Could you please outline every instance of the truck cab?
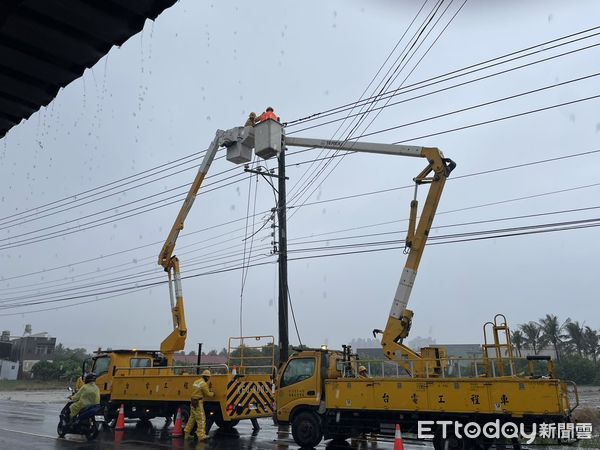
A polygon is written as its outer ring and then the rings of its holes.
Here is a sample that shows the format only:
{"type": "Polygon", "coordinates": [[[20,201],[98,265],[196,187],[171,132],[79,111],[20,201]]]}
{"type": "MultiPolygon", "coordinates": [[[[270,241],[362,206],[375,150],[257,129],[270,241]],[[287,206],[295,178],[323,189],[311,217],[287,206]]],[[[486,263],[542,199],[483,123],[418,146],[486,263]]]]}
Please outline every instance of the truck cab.
{"type": "Polygon", "coordinates": [[[99,349],[92,357],[85,360],[82,367],[82,375],[77,381],[76,389],[79,389],[83,383],[83,379],[86,373],[94,372],[97,376],[96,383],[100,391],[101,399],[101,403],[107,404],[109,400],[114,379],[118,369],[152,367],[165,367],[169,366],[169,359],[157,351],[132,349],[104,350],[99,349]]]}
{"type": "Polygon", "coordinates": [[[305,442],[310,440],[310,436],[315,434],[315,430],[321,430],[319,415],[325,412],[325,380],[332,380],[345,376],[356,376],[357,364],[356,356],[350,353],[350,347],[345,347],[343,351],[329,350],[324,346],[319,349],[310,349],[298,351],[290,356],[286,363],[280,369],[276,384],[276,411],[275,422],[279,424],[292,424],[292,433],[296,442],[305,442]]]}

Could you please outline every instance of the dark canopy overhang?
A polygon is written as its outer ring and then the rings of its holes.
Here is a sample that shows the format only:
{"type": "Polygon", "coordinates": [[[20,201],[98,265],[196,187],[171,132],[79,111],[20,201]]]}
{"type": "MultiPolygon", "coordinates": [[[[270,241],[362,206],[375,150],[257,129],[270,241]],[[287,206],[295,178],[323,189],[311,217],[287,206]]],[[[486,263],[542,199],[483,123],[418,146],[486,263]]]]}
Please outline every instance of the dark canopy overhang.
{"type": "Polygon", "coordinates": [[[146,19],[154,19],[167,8],[173,5],[177,0],[0,0],[0,138],[23,119],[27,119],[42,106],[46,106],[57,94],[58,90],[82,75],[85,69],[91,67],[115,45],[120,46],[133,35],[142,30],[146,19]]]}

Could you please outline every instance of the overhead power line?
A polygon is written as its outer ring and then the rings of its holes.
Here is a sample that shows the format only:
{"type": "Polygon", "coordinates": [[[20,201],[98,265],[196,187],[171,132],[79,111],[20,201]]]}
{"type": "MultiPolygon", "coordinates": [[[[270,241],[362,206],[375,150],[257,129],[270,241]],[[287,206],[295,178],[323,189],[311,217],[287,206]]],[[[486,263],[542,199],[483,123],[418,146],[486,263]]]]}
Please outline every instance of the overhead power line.
{"type": "MultiPolygon", "coordinates": [[[[589,211],[598,209],[598,205],[593,207],[578,208],[499,218],[442,225],[436,225],[431,229],[441,229],[462,226],[467,226],[511,220],[540,217],[551,215],[589,211]]],[[[528,199],[589,187],[600,186],[600,182],[594,185],[580,186],[526,196],[486,203],[450,210],[439,212],[438,215],[441,215],[469,210],[528,199]]],[[[74,291],[102,284],[125,280],[136,279],[137,276],[157,272],[157,270],[148,270],[132,275],[124,276],[101,282],[75,286],[69,284],[70,288],[53,291],[47,291],[40,293],[39,289],[36,294],[32,296],[0,298],[0,300],[12,300],[74,291]]],[[[302,241],[302,239],[313,239],[318,236],[332,234],[330,233],[325,233],[290,239],[291,245],[301,245],[306,243],[353,239],[390,234],[395,234],[400,231],[377,233],[365,235],[336,238],[329,238],[324,240],[314,241],[302,241]]],[[[227,254],[221,254],[220,252],[218,257],[208,258],[212,254],[204,254],[200,257],[186,260],[185,268],[188,270],[199,265],[191,262],[201,259],[200,264],[212,263],[233,256],[239,258],[240,250],[227,254]]],[[[401,219],[393,221],[383,223],[388,224],[405,222],[408,219],[401,219]]],[[[269,249],[271,245],[264,245],[256,250],[269,249]]],[[[349,230],[362,229],[366,227],[357,227],[349,230]]],[[[230,248],[240,247],[239,244],[230,248]]],[[[348,230],[339,230],[338,233],[341,232],[348,230]]]]}
{"type": "MultiPolygon", "coordinates": [[[[206,151],[202,151],[191,154],[170,162],[164,163],[154,167],[132,175],[107,183],[103,185],[80,192],[42,205],[7,216],[0,218],[0,222],[3,222],[8,219],[33,212],[36,214],[45,208],[67,201],[74,201],[74,199],[80,199],[89,198],[91,195],[85,196],[96,191],[100,191],[92,195],[107,192],[101,190],[110,186],[113,186],[123,182],[140,176],[159,169],[164,171],[166,166],[191,158],[197,157],[206,151]]],[[[155,174],[150,174],[135,180],[107,189],[110,190],[144,179],[155,174]]],[[[186,163],[181,163],[173,167],[177,167],[186,163]]]]}
{"type": "MultiPolygon", "coordinates": [[[[600,216],[599,218],[587,219],[576,221],[548,223],[530,226],[478,231],[469,233],[459,233],[442,236],[432,236],[427,246],[469,242],[483,240],[503,238],[563,231],[569,231],[600,227],[600,216]]],[[[303,249],[299,251],[321,251],[328,250],[330,253],[294,257],[290,257],[289,261],[312,259],[327,257],[403,249],[402,240],[389,240],[376,242],[364,243],[351,246],[347,245],[331,247],[316,247],[309,249],[303,249]],[[366,246],[378,246],[379,248],[331,252],[331,250],[343,250],[349,248],[364,247],[366,246]]],[[[80,299],[135,290],[142,288],[150,288],[167,282],[165,281],[149,282],[144,284],[112,289],[100,292],[95,292],[45,300],[38,300],[16,305],[5,306],[1,309],[10,309],[47,304],[51,304],[80,299]]],[[[241,269],[243,266],[228,267],[207,272],[203,272],[184,276],[182,279],[188,279],[232,271],[241,269]]],[[[258,266],[275,263],[274,261],[254,263],[249,266],[258,266]]],[[[22,311],[17,314],[31,313],[35,311],[22,311]]]]}
{"type": "MultiPolygon", "coordinates": [[[[496,168],[452,177],[448,181],[521,168],[561,161],[568,159],[599,154],[600,148],[589,151],[574,153],[496,168]]],[[[112,253],[94,258],[90,258],[42,270],[35,271],[11,277],[2,278],[2,282],[50,272],[112,257],[162,243],[162,240],[112,253]]],[[[482,207],[523,200],[573,191],[598,186],[600,183],[595,183],[536,194],[469,207],[453,210],[438,212],[438,215],[482,207]]],[[[317,201],[304,204],[307,206],[323,204],[407,189],[415,187],[411,185],[406,185],[386,189],[370,191],[317,201]]],[[[232,231],[228,231],[206,239],[184,246],[180,246],[179,250],[202,244],[204,250],[213,246],[205,243],[220,237],[229,236],[233,233],[244,230],[244,226],[232,231]]],[[[214,229],[219,229],[234,223],[244,221],[244,217],[202,228],[194,231],[188,232],[186,236],[202,233],[214,229]]],[[[137,259],[139,261],[156,258],[155,254],[137,259]]],[[[110,269],[121,267],[130,263],[111,265],[110,269]]],[[[266,210],[253,215],[256,217],[270,212],[266,210]]],[[[4,289],[12,289],[33,286],[30,285],[4,289]]],[[[82,275],[101,272],[97,270],[82,275]]],[[[54,281],[60,281],[64,279],[54,281]]]]}
{"type": "MultiPolygon", "coordinates": [[[[396,102],[372,109],[375,111],[380,111],[384,109],[406,103],[414,100],[421,99],[436,94],[454,89],[458,87],[462,87],[471,84],[520,69],[561,57],[592,48],[600,47],[600,43],[596,43],[588,46],[532,62],[497,72],[459,83],[421,94],[415,96],[400,100],[396,102]]],[[[327,121],[296,130],[287,133],[287,135],[292,135],[304,131],[320,127],[343,120],[339,118],[327,121]]],[[[404,94],[411,91],[406,90],[401,93],[404,94]]],[[[421,89],[422,87],[417,88],[421,89]]]]}
{"type": "MultiPolygon", "coordinates": [[[[473,73],[520,59],[536,54],[541,53],[600,35],[600,26],[594,27],[547,41],[522,49],[518,50],[461,68],[423,80],[416,82],[385,94],[390,96],[394,96],[447,81],[473,73]],[[574,37],[578,38],[554,45],[550,45],[574,37]],[[518,55],[535,49],[536,50],[525,55],[518,55]],[[590,35],[581,36],[591,32],[596,32],[590,35]],[[506,58],[510,58],[505,61],[500,61],[506,58]]],[[[319,120],[325,117],[352,109],[364,102],[371,102],[379,96],[373,96],[362,100],[349,103],[335,107],[298,119],[286,122],[286,126],[290,127],[310,121],[319,120]]],[[[538,61],[541,62],[560,57],[596,46],[596,44],[571,51],[538,61]]]]}
{"type": "MultiPolygon", "coordinates": [[[[600,33],[596,33],[586,36],[581,36],[587,33],[599,30],[600,26],[598,26],[547,41],[519,50],[509,53],[478,63],[411,84],[402,88],[397,92],[385,93],[388,95],[397,95],[432,85],[433,83],[419,87],[422,84],[431,82],[450,75],[456,75],[453,77],[438,81],[439,82],[447,81],[454,78],[465,75],[460,73],[464,71],[538,48],[536,51],[526,55],[522,55],[512,59],[510,61],[525,57],[542,52],[545,52],[555,48],[600,35],[600,33]],[[577,37],[577,39],[555,45],[549,45],[573,37],[577,37]]],[[[146,170],[104,184],[39,206],[0,218],[0,223],[13,218],[30,213],[36,214],[40,213],[43,208],[49,207],[65,201],[73,201],[85,199],[86,195],[133,179],[137,177],[142,177],[131,182],[134,182],[155,175],[150,173],[157,170],[168,170],[188,163],[190,158],[198,158],[206,151],[198,151],[172,161],[163,163],[146,170]],[[164,169],[170,165],[174,166],[169,169],[164,169]]],[[[287,122],[288,127],[297,124],[318,119],[329,113],[346,108],[351,108],[361,105],[358,101],[346,104],[313,114],[303,118],[294,120],[287,122]]],[[[599,44],[595,44],[530,63],[535,64],[552,59],[597,46],[599,44]]],[[[378,97],[377,95],[361,100],[365,102],[369,102],[378,97]]],[[[492,65],[479,70],[483,70],[495,66],[492,65]]],[[[503,64],[509,61],[503,61],[498,64],[503,64]]],[[[391,53],[385,61],[389,60],[391,53]]],[[[194,167],[191,167],[183,170],[188,170],[194,167]]],[[[294,132],[288,132],[289,135],[294,132]]],[[[528,65],[518,67],[523,67],[528,65]]]]}
{"type": "MultiPolygon", "coordinates": [[[[425,20],[420,30],[415,33],[414,41],[410,47],[406,46],[406,52],[402,60],[395,69],[393,74],[386,82],[386,86],[397,78],[407,66],[409,62],[416,54],[418,50],[445,14],[452,3],[451,1],[447,7],[429,29],[423,39],[419,39],[427,28],[439,10],[443,2],[439,2],[432,10],[430,14],[425,20]],[[414,48],[414,52],[410,53],[414,48]]],[[[290,204],[305,194],[327,168],[331,164],[332,159],[319,164],[317,172],[294,194],[290,200],[290,204]]],[[[354,118],[350,123],[353,128],[347,127],[344,132],[346,135],[343,141],[348,142],[352,140],[351,136],[360,124],[371,112],[372,105],[357,118],[357,120],[353,127],[354,118]]],[[[412,70],[416,69],[424,57],[443,33],[463,7],[467,0],[465,0],[443,29],[439,32],[437,37],[414,66],[412,70]]],[[[310,198],[312,195],[337,166],[341,160],[341,158],[329,172],[319,184],[306,198],[310,198]]],[[[362,131],[364,132],[368,128],[373,121],[362,131]]],[[[288,218],[292,219],[296,211],[288,218]]],[[[333,155],[340,153],[334,150],[333,155]]]]}

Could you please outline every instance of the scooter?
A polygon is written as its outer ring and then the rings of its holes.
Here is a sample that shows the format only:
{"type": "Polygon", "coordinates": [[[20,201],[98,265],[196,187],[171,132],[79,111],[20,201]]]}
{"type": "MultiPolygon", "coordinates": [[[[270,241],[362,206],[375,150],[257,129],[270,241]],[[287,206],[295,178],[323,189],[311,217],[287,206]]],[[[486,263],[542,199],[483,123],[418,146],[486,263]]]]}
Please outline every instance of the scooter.
{"type": "Polygon", "coordinates": [[[101,415],[102,405],[91,405],[82,409],[76,417],[70,420],[70,407],[72,403],[70,400],[63,408],[60,413],[60,418],[57,427],[57,434],[62,438],[67,434],[76,434],[85,435],[88,440],[92,440],[96,438],[99,432],[98,424],[95,419],[95,415],[101,415]]]}

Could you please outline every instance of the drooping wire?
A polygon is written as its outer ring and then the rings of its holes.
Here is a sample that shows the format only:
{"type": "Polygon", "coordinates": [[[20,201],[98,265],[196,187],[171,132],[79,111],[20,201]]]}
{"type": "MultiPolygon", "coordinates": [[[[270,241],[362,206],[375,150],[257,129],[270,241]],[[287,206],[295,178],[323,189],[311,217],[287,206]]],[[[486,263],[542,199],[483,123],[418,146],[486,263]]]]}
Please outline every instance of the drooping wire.
{"type": "MultiPolygon", "coordinates": [[[[354,103],[354,106],[351,106],[350,110],[334,134],[334,136],[339,132],[343,124],[352,113],[354,109],[362,99],[368,90],[372,85],[393,54],[396,50],[423,10],[429,0],[425,0],[420,8],[394,47],[371,80],[360,96],[358,101],[354,103]]],[[[295,196],[294,190],[302,184],[304,177],[309,175],[314,162],[314,160],[299,178],[295,185],[289,190],[288,195],[290,202],[294,200],[295,196]]],[[[316,159],[319,160],[320,156],[325,152],[322,149],[316,159]]],[[[384,76],[384,78],[388,76],[389,72],[393,66],[388,69],[388,70],[384,76]]],[[[378,89],[381,85],[381,80],[375,89],[378,89]]],[[[403,50],[400,55],[405,51],[403,50]]]]}
{"type": "MultiPolygon", "coordinates": [[[[317,191],[331,174],[340,164],[344,157],[342,156],[333,166],[329,171],[324,177],[306,197],[303,203],[306,203],[311,196],[317,191]]],[[[315,183],[320,176],[333,161],[333,159],[329,159],[323,166],[313,177],[311,181],[306,185],[302,192],[306,192],[310,187],[311,185],[315,183]]],[[[447,25],[443,28],[434,42],[435,43],[447,28],[449,25],[460,11],[466,2],[465,0],[461,6],[455,14],[451,18],[447,25]]],[[[351,138],[351,133],[357,129],[355,126],[347,136],[345,142],[351,141],[357,138],[351,138]]],[[[443,16],[448,9],[447,7],[435,23],[434,27],[443,16]]],[[[423,58],[420,58],[413,68],[413,72],[416,69],[423,58]]],[[[292,218],[302,206],[302,203],[292,214],[289,218],[292,218]]],[[[434,13],[427,22],[428,25],[433,18],[435,14],[434,13]]],[[[432,48],[433,44],[426,50],[425,55],[432,48]]],[[[371,121],[364,131],[369,128],[373,121],[371,121]]],[[[359,118],[359,122],[363,120],[366,115],[359,118]]],[[[333,156],[340,153],[339,151],[335,151],[333,156]]],[[[433,30],[433,26],[428,33],[426,37],[430,35],[428,34],[433,30]]],[[[416,54],[416,49],[410,58],[416,54]]],[[[425,28],[425,26],[419,35],[421,35],[425,28]]],[[[417,41],[417,40],[414,41],[413,48],[417,41]]],[[[402,71],[403,67],[398,74],[399,75],[402,71]]],[[[405,78],[404,82],[408,78],[405,78]]],[[[344,152],[343,154],[348,154],[344,152]]],[[[410,52],[410,48],[408,51],[410,52]]],[[[423,43],[424,41],[420,42],[423,43]]]]}
{"type": "MultiPolygon", "coordinates": [[[[560,41],[585,34],[590,32],[599,30],[600,26],[596,26],[591,28],[540,43],[477,63],[420,81],[414,83],[402,89],[387,92],[386,95],[399,95],[405,92],[405,89],[415,90],[462,76],[509,62],[576,42],[593,37],[598,36],[600,33],[595,33],[588,36],[582,36],[567,42],[551,45],[560,41]],[[519,54],[538,48],[536,50],[526,55],[519,55],[519,54]],[[485,67],[476,68],[490,63],[495,63],[485,67]],[[419,86],[433,81],[438,80],[425,86],[419,86]],[[452,75],[452,76],[446,79],[440,80],[440,78],[446,77],[452,75]],[[514,57],[504,61],[499,61],[510,57],[514,57]],[[469,70],[471,72],[464,73],[460,73],[469,70]]],[[[315,120],[319,120],[324,116],[336,114],[356,107],[358,102],[354,101],[349,103],[335,107],[298,119],[286,122],[286,127],[291,127],[297,124],[315,120]]],[[[370,102],[374,100],[377,96],[373,96],[361,101],[370,102]]]]}
{"type": "MultiPolygon", "coordinates": [[[[600,217],[598,218],[576,221],[541,224],[537,226],[517,227],[510,229],[490,230],[468,233],[459,233],[455,235],[438,236],[430,238],[432,242],[428,242],[427,245],[438,245],[469,242],[482,240],[512,237],[553,232],[577,230],[600,227],[600,217]],[[446,241],[440,240],[444,238],[448,239],[446,241]]],[[[54,303],[121,292],[129,292],[148,288],[166,283],[166,281],[156,282],[105,291],[78,295],[62,298],[36,301],[2,308],[3,309],[54,303]]],[[[325,254],[294,257],[289,259],[291,261],[357,254],[403,249],[404,245],[389,245],[397,242],[390,241],[381,243],[366,243],[361,245],[388,245],[382,248],[329,253],[325,254]]],[[[182,279],[189,279],[232,271],[239,270],[242,266],[234,266],[211,271],[184,276],[182,279]]],[[[4,316],[40,312],[35,310],[21,312],[0,314],[0,316],[4,316]]],[[[251,267],[269,264],[273,264],[273,260],[269,262],[253,263],[251,267]]],[[[311,250],[328,250],[327,246],[311,250]]],[[[79,306],[79,302],[68,306],[79,306]]],[[[397,240],[398,244],[404,240],[397,240]]]]}
{"type": "MultiPolygon", "coordinates": [[[[588,151],[568,154],[555,157],[495,168],[451,177],[448,181],[521,168],[579,157],[593,155],[600,153],[600,149],[596,149],[588,151]]],[[[161,243],[163,241],[158,241],[148,244],[94,258],[71,262],[71,263],[38,271],[31,272],[12,277],[3,278],[2,280],[6,281],[71,267],[122,254],[129,251],[133,251],[153,245],[161,243]]],[[[412,187],[408,185],[360,193],[306,203],[305,206],[315,205],[385,193],[412,187]]],[[[243,227],[235,230],[223,233],[213,237],[198,241],[195,243],[180,247],[180,249],[191,247],[195,245],[204,244],[216,238],[224,236],[230,236],[232,232],[244,231],[243,227]]],[[[234,220],[207,227],[188,233],[190,235],[216,228],[221,228],[226,225],[243,220],[244,218],[234,220]]],[[[39,283],[30,284],[13,288],[3,288],[6,290],[21,289],[54,282],[62,280],[56,280],[39,283]]],[[[595,185],[586,185],[564,190],[552,191],[542,195],[551,195],[562,192],[594,186],[595,185]]],[[[115,269],[116,274],[123,272],[119,268],[131,263],[116,265],[111,265],[110,269],[115,269]]],[[[81,274],[75,277],[79,277],[90,274],[96,274],[98,270],[81,274]]],[[[156,257],[154,255],[142,258],[138,258],[139,261],[156,257]]],[[[216,245],[203,245],[203,249],[216,245]]],[[[254,216],[255,217],[269,211],[264,211],[254,216]]],[[[522,199],[531,198],[527,196],[522,199]]],[[[222,242],[229,242],[229,239],[222,242]]],[[[103,269],[99,271],[104,271],[108,269],[103,269]]],[[[190,252],[186,252],[182,254],[187,254],[190,252]]]]}
{"type": "MultiPolygon", "coordinates": [[[[243,335],[243,297],[245,285],[246,277],[246,254],[248,241],[245,238],[243,241],[243,253],[242,262],[241,279],[240,296],[239,319],[239,328],[240,326],[239,336],[242,337],[243,335]]],[[[248,237],[248,231],[250,211],[252,184],[253,175],[251,173],[248,177],[249,183],[248,188],[247,207],[246,211],[245,230],[245,236],[248,237]]],[[[256,203],[256,194],[255,196],[255,205],[256,203]]],[[[256,155],[254,159],[256,162],[256,155]]]]}
{"type": "MultiPolygon", "coordinates": [[[[287,286],[287,295],[290,308],[294,325],[296,333],[299,343],[301,347],[303,346],[298,327],[295,316],[292,300],[291,295],[289,290],[289,286],[287,286]]],[[[286,319],[286,323],[287,325],[287,321],[286,319]]]]}

